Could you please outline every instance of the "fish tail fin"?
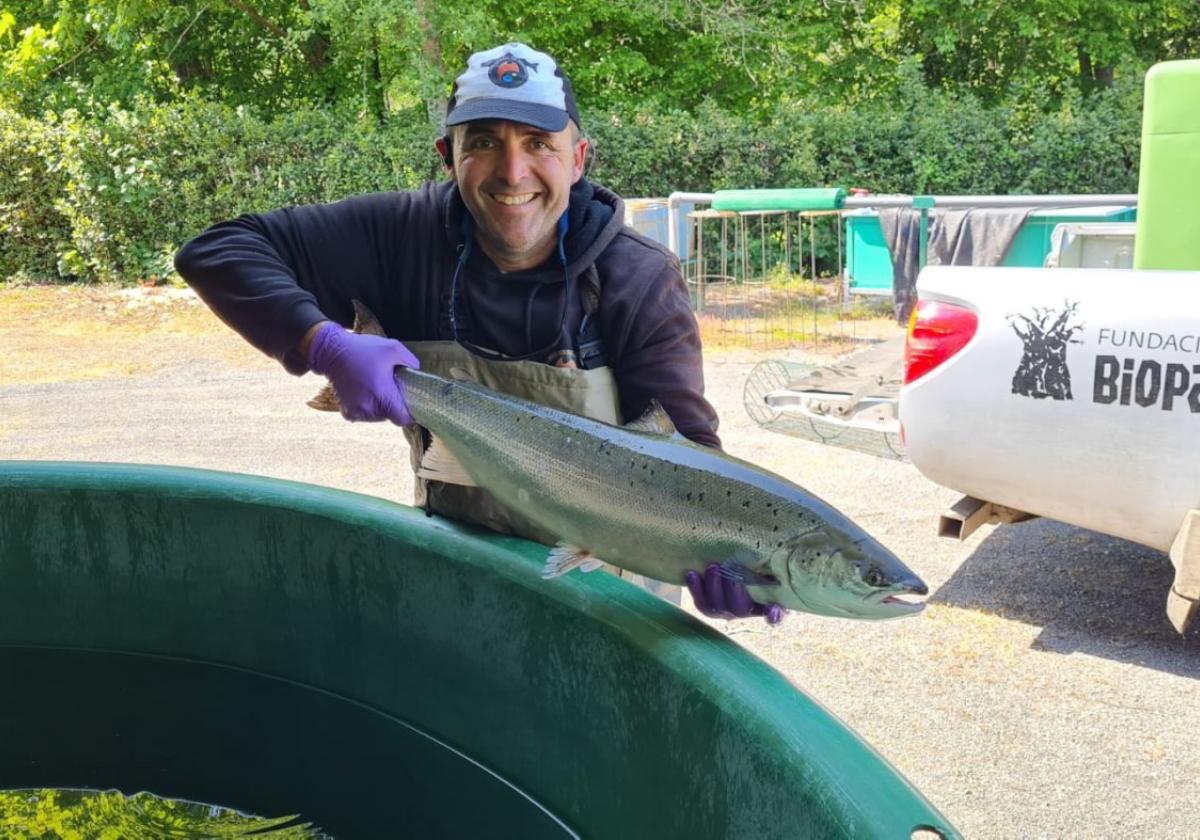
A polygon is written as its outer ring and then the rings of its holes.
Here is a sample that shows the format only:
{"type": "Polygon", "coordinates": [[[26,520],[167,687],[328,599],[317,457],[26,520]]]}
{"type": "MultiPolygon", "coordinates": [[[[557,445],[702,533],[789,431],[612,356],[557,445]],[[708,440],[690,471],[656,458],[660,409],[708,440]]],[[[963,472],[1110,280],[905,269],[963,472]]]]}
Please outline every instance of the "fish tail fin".
{"type": "Polygon", "coordinates": [[[340,411],[339,402],[335,390],[331,384],[326,384],[315,397],[306,403],[308,406],[317,410],[335,412],[340,411]]]}
{"type": "Polygon", "coordinates": [[[552,579],[568,573],[576,568],[580,568],[585,571],[593,571],[603,564],[588,551],[565,543],[560,543],[551,549],[541,573],[542,579],[552,579]]]}
{"type": "MultiPolygon", "coordinates": [[[[386,337],[386,333],[374,313],[360,301],[355,298],[352,302],[355,315],[352,332],[362,334],[386,337]]],[[[334,412],[340,411],[340,404],[332,384],[326,384],[314,398],[307,401],[306,405],[316,410],[334,412]]]]}

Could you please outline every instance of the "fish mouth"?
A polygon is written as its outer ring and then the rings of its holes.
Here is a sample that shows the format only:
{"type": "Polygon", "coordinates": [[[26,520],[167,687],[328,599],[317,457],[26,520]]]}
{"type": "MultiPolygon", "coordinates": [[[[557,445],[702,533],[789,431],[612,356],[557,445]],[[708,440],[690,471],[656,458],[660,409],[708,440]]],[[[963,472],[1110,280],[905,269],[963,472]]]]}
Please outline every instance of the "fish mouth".
{"type": "Polygon", "coordinates": [[[928,588],[922,581],[914,579],[898,583],[886,591],[866,596],[867,600],[872,601],[876,606],[885,608],[889,614],[893,614],[897,616],[914,615],[921,612],[926,606],[925,602],[908,600],[904,596],[924,596],[928,594],[928,588]]]}
{"type": "Polygon", "coordinates": [[[888,594],[876,603],[887,608],[898,615],[907,615],[919,613],[925,608],[926,604],[920,601],[908,601],[894,594],[888,594]]]}

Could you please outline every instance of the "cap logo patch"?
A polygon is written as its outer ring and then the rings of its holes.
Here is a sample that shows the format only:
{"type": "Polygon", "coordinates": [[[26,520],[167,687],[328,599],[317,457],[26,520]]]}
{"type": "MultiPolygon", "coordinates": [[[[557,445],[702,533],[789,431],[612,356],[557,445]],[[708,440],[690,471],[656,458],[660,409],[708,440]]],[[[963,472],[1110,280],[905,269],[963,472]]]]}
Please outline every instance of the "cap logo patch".
{"type": "Polygon", "coordinates": [[[522,86],[528,79],[527,67],[537,72],[538,64],[513,56],[510,51],[499,58],[492,61],[483,63],[482,67],[488,68],[488,77],[495,85],[506,88],[516,88],[522,86]]]}

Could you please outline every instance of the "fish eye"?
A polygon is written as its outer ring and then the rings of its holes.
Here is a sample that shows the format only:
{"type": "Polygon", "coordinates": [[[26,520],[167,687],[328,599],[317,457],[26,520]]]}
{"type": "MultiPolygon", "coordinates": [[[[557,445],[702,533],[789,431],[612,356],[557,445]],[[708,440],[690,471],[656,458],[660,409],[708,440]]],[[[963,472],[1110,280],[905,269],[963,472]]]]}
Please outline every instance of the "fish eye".
{"type": "Polygon", "coordinates": [[[884,583],[883,576],[880,570],[874,567],[870,567],[865,574],[863,578],[864,582],[869,586],[874,587],[879,587],[884,583]]]}

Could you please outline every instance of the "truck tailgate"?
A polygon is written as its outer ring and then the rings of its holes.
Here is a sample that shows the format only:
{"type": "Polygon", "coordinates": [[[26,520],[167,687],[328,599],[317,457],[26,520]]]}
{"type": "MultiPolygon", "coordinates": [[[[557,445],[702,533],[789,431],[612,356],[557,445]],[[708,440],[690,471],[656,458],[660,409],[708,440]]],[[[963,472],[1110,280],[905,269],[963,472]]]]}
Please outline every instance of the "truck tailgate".
{"type": "Polygon", "coordinates": [[[978,331],[962,351],[901,390],[899,411],[908,457],[930,480],[981,499],[1087,527],[1167,550],[1188,509],[1200,506],[1200,272],[950,267],[928,267],[918,281],[918,298],[965,306],[978,313],[978,331]]]}

